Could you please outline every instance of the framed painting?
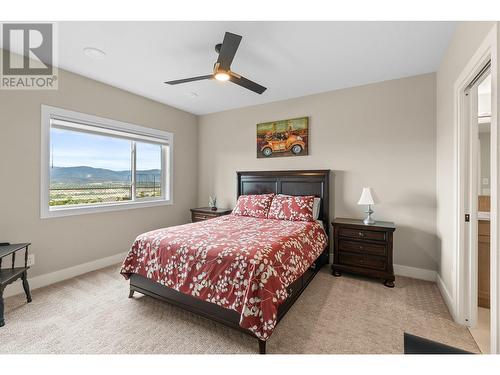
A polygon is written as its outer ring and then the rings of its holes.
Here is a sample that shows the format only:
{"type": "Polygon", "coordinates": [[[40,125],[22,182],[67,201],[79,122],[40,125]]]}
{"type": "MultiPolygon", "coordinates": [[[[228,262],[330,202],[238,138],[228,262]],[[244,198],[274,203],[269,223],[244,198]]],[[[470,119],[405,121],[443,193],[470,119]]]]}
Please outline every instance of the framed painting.
{"type": "Polygon", "coordinates": [[[308,117],[297,118],[257,124],[257,158],[265,158],[308,155],[308,117]]]}

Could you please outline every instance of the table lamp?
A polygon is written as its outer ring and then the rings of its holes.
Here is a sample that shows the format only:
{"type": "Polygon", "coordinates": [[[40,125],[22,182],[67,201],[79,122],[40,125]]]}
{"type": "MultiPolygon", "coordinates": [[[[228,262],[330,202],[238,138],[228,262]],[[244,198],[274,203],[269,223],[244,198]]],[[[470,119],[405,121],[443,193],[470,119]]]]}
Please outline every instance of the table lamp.
{"type": "Polygon", "coordinates": [[[361,196],[358,202],[358,205],[367,205],[367,210],[364,212],[367,213],[367,217],[362,221],[366,225],[374,224],[376,220],[373,220],[371,216],[374,211],[371,209],[371,205],[374,205],[375,203],[372,196],[372,192],[370,187],[364,187],[361,196]]]}

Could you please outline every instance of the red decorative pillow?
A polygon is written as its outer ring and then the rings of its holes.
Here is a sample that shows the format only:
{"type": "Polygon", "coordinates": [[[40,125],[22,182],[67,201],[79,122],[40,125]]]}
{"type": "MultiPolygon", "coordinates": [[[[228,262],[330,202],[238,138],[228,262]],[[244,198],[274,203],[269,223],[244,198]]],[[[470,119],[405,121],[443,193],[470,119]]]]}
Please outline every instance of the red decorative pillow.
{"type": "Polygon", "coordinates": [[[232,212],[234,215],[255,217],[258,218],[267,218],[269,208],[273,199],[274,194],[261,194],[259,195],[243,195],[239,196],[237,203],[235,207],[232,212]]]}
{"type": "Polygon", "coordinates": [[[314,196],[291,196],[278,194],[274,197],[272,201],[268,216],[269,219],[274,219],[296,221],[314,221],[313,212],[314,196]]]}

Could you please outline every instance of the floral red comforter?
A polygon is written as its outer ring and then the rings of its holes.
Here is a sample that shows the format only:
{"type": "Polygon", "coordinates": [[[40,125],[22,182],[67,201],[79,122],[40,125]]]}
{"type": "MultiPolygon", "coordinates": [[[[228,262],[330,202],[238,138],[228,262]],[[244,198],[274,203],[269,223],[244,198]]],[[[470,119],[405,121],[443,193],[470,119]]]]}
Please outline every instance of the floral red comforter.
{"type": "Polygon", "coordinates": [[[277,313],[279,305],[287,298],[286,288],[306,271],[326,247],[327,239],[322,225],[316,222],[299,222],[228,215],[222,217],[201,222],[166,228],[145,233],[138,236],[122,265],[121,272],[127,279],[130,274],[139,274],[185,294],[237,311],[240,315],[240,327],[251,330],[259,339],[268,340],[277,322],[277,313]]]}

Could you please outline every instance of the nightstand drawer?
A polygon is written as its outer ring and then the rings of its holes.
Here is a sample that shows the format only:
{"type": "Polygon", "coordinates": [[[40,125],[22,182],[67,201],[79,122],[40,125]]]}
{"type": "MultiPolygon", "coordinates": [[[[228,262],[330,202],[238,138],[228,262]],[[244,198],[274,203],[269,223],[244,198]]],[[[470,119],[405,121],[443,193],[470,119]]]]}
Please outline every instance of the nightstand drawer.
{"type": "Polygon", "coordinates": [[[342,264],[352,266],[367,268],[379,270],[385,270],[386,266],[386,260],[384,257],[370,256],[363,255],[350,253],[340,252],[339,255],[339,263],[342,264]]]}
{"type": "Polygon", "coordinates": [[[191,211],[191,218],[192,222],[198,222],[207,220],[211,219],[230,214],[233,211],[230,209],[222,208],[212,209],[208,207],[201,207],[199,208],[193,208],[189,211],[191,211]]]}
{"type": "Polygon", "coordinates": [[[360,229],[349,228],[341,227],[338,232],[339,236],[346,237],[362,239],[386,241],[386,232],[382,231],[375,231],[360,229]]]}
{"type": "Polygon", "coordinates": [[[217,217],[216,215],[202,214],[197,213],[193,213],[192,216],[192,221],[194,222],[198,221],[202,221],[210,219],[217,217]]]}
{"type": "Polygon", "coordinates": [[[339,239],[339,250],[344,251],[367,254],[385,256],[386,254],[386,244],[380,244],[358,241],[339,239]]]}

